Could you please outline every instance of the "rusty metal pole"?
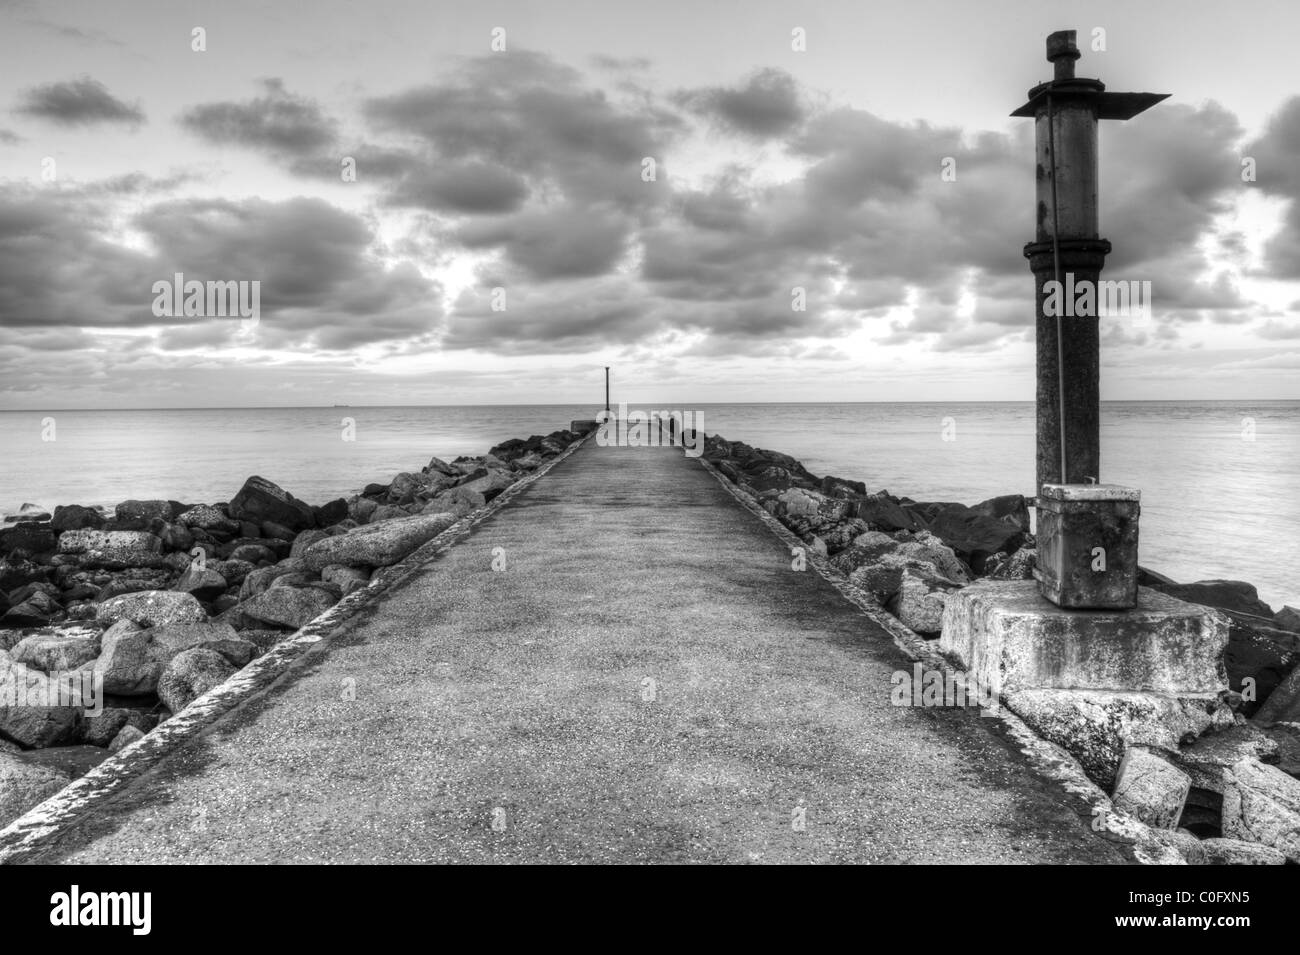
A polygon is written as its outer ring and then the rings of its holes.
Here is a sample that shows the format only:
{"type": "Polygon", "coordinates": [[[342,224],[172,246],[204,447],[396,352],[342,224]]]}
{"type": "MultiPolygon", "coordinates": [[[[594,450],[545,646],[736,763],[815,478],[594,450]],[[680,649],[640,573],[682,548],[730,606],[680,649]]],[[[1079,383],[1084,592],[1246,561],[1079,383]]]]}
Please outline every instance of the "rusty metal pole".
{"type": "Polygon", "coordinates": [[[1010,115],[1036,119],[1037,237],[1023,249],[1036,280],[1037,452],[1037,488],[1047,484],[1079,484],[1100,479],[1099,414],[1099,322],[1097,316],[1046,315],[1046,284],[1054,280],[1063,284],[1065,300],[1086,282],[1095,286],[1111,244],[1098,234],[1098,120],[1129,119],[1163,99],[1169,94],[1107,93],[1101,80],[1074,77],[1074,61],[1080,58],[1075,31],[1058,31],[1047,37],[1047,59],[1054,64],[1054,78],[1029,90],[1029,101],[1010,115]]]}
{"type": "Polygon", "coordinates": [[[609,379],[609,373],[610,369],[608,365],[605,368],[605,390],[606,394],[605,399],[605,404],[606,420],[608,420],[610,413],[610,398],[609,394],[610,390],[609,379]]]}

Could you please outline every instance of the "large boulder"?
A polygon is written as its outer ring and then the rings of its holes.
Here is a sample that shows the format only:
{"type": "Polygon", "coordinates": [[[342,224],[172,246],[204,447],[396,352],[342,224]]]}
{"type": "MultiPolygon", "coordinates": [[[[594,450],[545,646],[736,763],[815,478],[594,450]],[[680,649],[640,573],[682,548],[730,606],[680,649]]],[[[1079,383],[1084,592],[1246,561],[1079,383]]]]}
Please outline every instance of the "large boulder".
{"type": "Polygon", "coordinates": [[[1256,721],[1263,724],[1284,722],[1291,723],[1300,723],[1300,667],[1297,667],[1270,693],[1254,715],[1256,721]]]}
{"type": "Polygon", "coordinates": [[[1273,612],[1270,606],[1259,599],[1256,587],[1243,581],[1213,579],[1184,584],[1152,584],[1153,588],[1182,600],[1227,611],[1265,618],[1273,618],[1273,612]]]}
{"type": "Polygon", "coordinates": [[[79,505],[56,506],[51,522],[51,527],[58,532],[82,529],[98,529],[106,522],[103,516],[96,508],[79,505]]]}
{"type": "Polygon", "coordinates": [[[7,593],[30,582],[49,579],[52,572],[51,567],[28,560],[10,560],[0,559],[0,593],[7,593]]]}
{"type": "Polygon", "coordinates": [[[175,584],[173,590],[191,595],[200,601],[210,601],[222,595],[229,585],[224,577],[214,569],[206,567],[201,571],[195,563],[190,563],[175,584]]]}
{"type": "Polygon", "coordinates": [[[1300,633],[1300,609],[1285,604],[1274,616],[1274,627],[1296,633],[1300,633]]]}
{"type": "Polygon", "coordinates": [[[0,619],[0,627],[43,627],[62,609],[57,601],[44,591],[37,591],[32,593],[24,600],[9,608],[0,619]]]}
{"type": "Polygon", "coordinates": [[[110,569],[120,569],[162,566],[162,540],[155,535],[142,530],[119,530],[105,531],[89,529],[65,531],[59,538],[58,549],[60,554],[75,555],[83,566],[92,566],[110,569]]]}
{"type": "Polygon", "coordinates": [[[150,631],[124,618],[105,631],[101,639],[101,651],[92,668],[102,677],[103,691],[107,694],[123,696],[146,696],[155,693],[164,663],[152,657],[149,651],[150,631]]]}
{"type": "Polygon", "coordinates": [[[1030,530],[1030,520],[1027,499],[1022,495],[1015,494],[995,497],[972,506],[971,510],[978,515],[1011,524],[1026,533],[1030,530]]]}
{"type": "Polygon", "coordinates": [[[20,756],[0,751],[0,829],[72,782],[72,776],[53,767],[33,763],[20,756]]]}
{"type": "Polygon", "coordinates": [[[1191,778],[1158,749],[1144,746],[1133,746],[1128,748],[1119,766],[1113,797],[1116,807],[1153,827],[1165,829],[1177,828],[1191,788],[1191,778]]]}
{"type": "Polygon", "coordinates": [[[1033,572],[1036,565],[1036,547],[1022,547],[1010,554],[996,554],[985,560],[984,575],[988,578],[998,580],[1034,580],[1033,572]]]}
{"type": "Polygon", "coordinates": [[[886,532],[920,530],[923,525],[922,521],[903,507],[901,503],[883,491],[853,502],[851,515],[866,521],[873,527],[886,532]]]}
{"type": "Polygon", "coordinates": [[[508,470],[499,468],[489,468],[484,475],[462,483],[459,487],[482,495],[485,501],[490,501],[499,493],[513,484],[517,477],[508,470]]]}
{"type": "Polygon", "coordinates": [[[264,626],[292,630],[299,629],[327,610],[337,602],[334,596],[323,590],[311,587],[278,587],[269,589],[239,604],[231,613],[238,613],[243,620],[264,626]]]}
{"type": "Polygon", "coordinates": [[[100,631],[95,627],[73,626],[69,627],[54,627],[26,637],[14,646],[10,652],[13,661],[46,673],[60,672],[73,670],[97,658],[100,652],[100,631]]]}
{"type": "Polygon", "coordinates": [[[361,526],[317,542],[305,550],[302,558],[309,569],[318,571],[332,564],[355,566],[382,567],[394,564],[453,524],[457,517],[451,513],[423,514],[361,526]]]}
{"type": "Polygon", "coordinates": [[[115,509],[114,523],[120,530],[142,530],[150,528],[155,521],[164,522],[170,521],[174,515],[171,503],[165,500],[128,500],[118,504],[115,509]]]}
{"type": "Polygon", "coordinates": [[[239,596],[241,600],[246,600],[268,590],[277,578],[307,571],[307,564],[303,556],[289,557],[272,566],[256,568],[246,575],[240,587],[239,596]]]}
{"type": "Polygon", "coordinates": [[[1258,715],[1257,711],[1276,700],[1270,713],[1279,714],[1286,712],[1288,696],[1295,695],[1299,698],[1291,703],[1291,716],[1275,715],[1272,719],[1300,719],[1300,683],[1291,680],[1287,691],[1281,689],[1288,676],[1298,672],[1297,665],[1300,661],[1300,634],[1255,624],[1254,618],[1228,612],[1229,628],[1229,641],[1224,653],[1224,662],[1230,689],[1243,694],[1242,713],[1247,716],[1258,715]]]}
{"type": "Polygon", "coordinates": [[[127,619],[146,627],[152,627],[166,624],[202,622],[208,619],[207,614],[197,599],[189,593],[153,590],[127,594],[107,600],[100,604],[96,613],[96,621],[105,626],[110,626],[120,620],[127,619]]]}
{"type": "Polygon", "coordinates": [[[1025,531],[1014,522],[991,517],[959,504],[948,504],[927,521],[926,529],[949,546],[978,573],[982,572],[985,561],[995,553],[1015,551],[1025,540],[1025,531]]]}
{"type": "Polygon", "coordinates": [[[248,478],[228,507],[229,513],[232,518],[257,524],[267,521],[275,522],[296,531],[315,526],[316,518],[312,508],[273,482],[256,475],[248,478]]]}
{"type": "Polygon", "coordinates": [[[1276,768],[1248,757],[1235,764],[1228,772],[1223,793],[1222,834],[1226,837],[1271,847],[1283,853],[1291,863],[1300,863],[1300,781],[1276,768]]]}
{"type": "Polygon", "coordinates": [[[240,522],[231,518],[221,509],[211,505],[201,504],[184,511],[177,517],[177,522],[185,526],[210,532],[214,531],[226,534],[237,534],[240,530],[240,522]]]}
{"type": "Polygon", "coordinates": [[[26,521],[0,530],[0,554],[8,554],[20,549],[30,555],[49,554],[56,550],[59,535],[49,522],[34,522],[26,521]]]}
{"type": "Polygon", "coordinates": [[[7,705],[0,705],[0,736],[27,748],[42,748],[72,741],[77,735],[82,717],[82,706],[65,704],[71,703],[68,693],[60,690],[60,684],[45,674],[12,660],[7,652],[0,650],[0,702],[7,705]]]}
{"type": "Polygon", "coordinates": [[[948,594],[960,589],[960,585],[937,574],[915,567],[905,567],[902,572],[898,589],[888,604],[888,608],[902,624],[920,635],[930,637],[936,636],[942,631],[942,620],[948,594]]]}
{"type": "Polygon", "coordinates": [[[199,623],[173,624],[151,628],[148,632],[147,656],[151,660],[165,664],[182,652],[199,647],[219,653],[233,665],[239,667],[246,665],[258,652],[257,647],[249,641],[241,638],[239,634],[229,623],[213,621],[199,623]]]}
{"type": "Polygon", "coordinates": [[[158,695],[163,704],[174,714],[181,711],[197,698],[227,680],[236,670],[225,658],[215,651],[203,648],[194,648],[178,654],[167,665],[158,683],[158,695]]]}

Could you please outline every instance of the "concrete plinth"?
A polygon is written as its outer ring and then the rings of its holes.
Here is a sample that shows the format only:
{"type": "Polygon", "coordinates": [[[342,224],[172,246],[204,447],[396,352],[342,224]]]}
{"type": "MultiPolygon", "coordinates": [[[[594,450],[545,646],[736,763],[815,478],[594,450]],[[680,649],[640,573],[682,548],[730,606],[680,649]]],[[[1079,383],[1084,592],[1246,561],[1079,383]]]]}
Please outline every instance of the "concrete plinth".
{"type": "Polygon", "coordinates": [[[1060,608],[1043,597],[1033,581],[982,581],[947,597],[939,648],[985,686],[1000,694],[1043,689],[1116,691],[1143,691],[1185,698],[1213,698],[1228,685],[1221,658],[1228,639],[1228,620],[1215,611],[1172,598],[1147,588],[1139,588],[1137,606],[1129,610],[1072,610],[1060,608]]]}
{"type": "Polygon", "coordinates": [[[572,420],[569,430],[580,435],[584,435],[596,430],[598,426],[597,421],[589,419],[572,420]]]}

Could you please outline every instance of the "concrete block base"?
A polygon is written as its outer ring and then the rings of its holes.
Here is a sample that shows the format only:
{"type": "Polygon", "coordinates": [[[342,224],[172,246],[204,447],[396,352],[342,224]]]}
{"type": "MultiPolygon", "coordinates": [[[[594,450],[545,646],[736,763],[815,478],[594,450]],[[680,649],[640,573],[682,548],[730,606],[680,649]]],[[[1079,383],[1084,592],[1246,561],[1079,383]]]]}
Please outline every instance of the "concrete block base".
{"type": "Polygon", "coordinates": [[[1033,581],[982,581],[948,596],[944,613],[940,650],[985,686],[1003,695],[1023,690],[1057,689],[1129,692],[1142,691],[1184,698],[1214,699],[1228,685],[1222,659],[1229,635],[1228,620],[1216,611],[1173,598],[1146,588],[1139,588],[1137,607],[1127,610],[1072,610],[1059,607],[1042,596],[1033,581]]]}

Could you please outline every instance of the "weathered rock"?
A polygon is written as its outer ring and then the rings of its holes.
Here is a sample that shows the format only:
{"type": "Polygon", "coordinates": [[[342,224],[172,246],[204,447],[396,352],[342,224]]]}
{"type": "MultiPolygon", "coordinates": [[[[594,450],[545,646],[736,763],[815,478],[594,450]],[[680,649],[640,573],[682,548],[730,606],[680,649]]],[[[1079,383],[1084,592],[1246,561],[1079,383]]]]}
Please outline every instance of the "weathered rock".
{"type": "Polygon", "coordinates": [[[233,519],[221,509],[211,505],[201,504],[184,511],[178,515],[177,520],[180,524],[193,528],[230,534],[238,533],[240,529],[240,522],[233,519]]]}
{"type": "Polygon", "coordinates": [[[106,531],[87,529],[65,531],[59,538],[58,550],[60,554],[77,555],[82,565],[118,569],[159,566],[162,562],[162,541],[155,535],[145,531],[123,530],[106,531]]]}
{"type": "Polygon", "coordinates": [[[200,601],[209,601],[223,594],[229,585],[224,577],[214,569],[199,570],[196,564],[190,563],[172,588],[177,592],[188,593],[200,601]]]}
{"type": "Polygon", "coordinates": [[[297,536],[297,532],[283,525],[270,521],[266,521],[261,524],[261,533],[264,538],[278,540],[291,544],[297,536]]]}
{"type": "Polygon", "coordinates": [[[120,730],[108,747],[109,753],[116,753],[128,746],[144,738],[145,732],[138,727],[128,724],[120,730]]]}
{"type": "Polygon", "coordinates": [[[277,578],[292,574],[301,573],[307,569],[307,563],[303,556],[289,558],[269,567],[258,568],[247,574],[241,586],[239,595],[241,600],[246,600],[268,590],[277,578]]]}
{"type": "Polygon", "coordinates": [[[1254,617],[1227,612],[1230,627],[1228,644],[1224,657],[1231,688],[1243,695],[1242,714],[1253,715],[1265,703],[1300,662],[1300,634],[1263,625],[1254,617]]]}
{"type": "Polygon", "coordinates": [[[263,629],[250,628],[239,631],[240,638],[253,644],[257,649],[257,656],[260,656],[288,637],[289,633],[284,630],[267,628],[263,629]]]}
{"type": "Polygon", "coordinates": [[[173,591],[152,590],[133,593],[109,599],[100,604],[96,614],[96,622],[108,626],[122,619],[129,619],[143,626],[153,627],[167,624],[200,622],[209,619],[200,602],[192,594],[173,591]]]}
{"type": "Polygon", "coordinates": [[[293,630],[300,628],[333,606],[336,601],[331,595],[319,589],[283,587],[270,589],[239,604],[235,610],[247,619],[269,626],[293,630]]]}
{"type": "Polygon", "coordinates": [[[1293,633],[1300,633],[1300,610],[1285,604],[1274,616],[1273,622],[1275,627],[1293,633]]]}
{"type": "Polygon", "coordinates": [[[1276,849],[1235,839],[1209,838],[1201,841],[1201,846],[1206,854],[1206,864],[1215,865],[1283,865],[1287,860],[1286,854],[1276,849]]]}
{"type": "Polygon", "coordinates": [[[959,504],[953,504],[945,507],[927,522],[926,529],[950,547],[978,573],[987,559],[996,553],[1015,551],[1024,541],[1026,532],[1013,522],[992,518],[959,504]]]}
{"type": "Polygon", "coordinates": [[[0,627],[45,627],[60,608],[45,593],[37,593],[27,600],[9,608],[0,619],[0,627]]]}
{"type": "Polygon", "coordinates": [[[971,510],[977,515],[1008,523],[1026,533],[1031,529],[1027,499],[1022,495],[1014,494],[995,497],[972,506],[971,510]]]}
{"type": "Polygon", "coordinates": [[[961,589],[959,585],[935,573],[929,573],[914,567],[905,567],[902,572],[899,588],[887,607],[906,627],[923,636],[936,636],[941,632],[943,615],[948,593],[961,589]]]}
{"type": "Polygon", "coordinates": [[[997,580],[1034,580],[1033,573],[1036,562],[1036,547],[1022,547],[1011,554],[995,554],[985,561],[984,574],[987,578],[997,580]]]}
{"type": "Polygon", "coordinates": [[[422,514],[446,513],[458,508],[468,510],[483,506],[487,502],[483,494],[467,486],[456,486],[439,493],[434,500],[430,501],[423,510],[422,514]]]}
{"type": "Polygon", "coordinates": [[[56,628],[26,637],[13,647],[10,654],[12,660],[48,674],[57,671],[70,671],[97,658],[100,651],[100,633],[97,628],[79,626],[56,628]]]}
{"type": "Polygon", "coordinates": [[[147,656],[151,660],[165,664],[181,652],[198,647],[218,652],[233,665],[243,667],[257,654],[257,647],[246,639],[242,639],[237,631],[227,623],[211,621],[202,623],[174,624],[156,627],[147,631],[148,637],[147,656]]]}
{"type": "Polygon", "coordinates": [[[127,725],[130,718],[136,711],[123,708],[111,708],[105,707],[98,716],[86,717],[82,726],[82,741],[88,745],[107,748],[123,727],[127,725]]]}
{"type": "Polygon", "coordinates": [[[57,532],[90,528],[94,529],[102,526],[105,520],[102,514],[95,508],[78,505],[56,506],[51,522],[51,527],[57,532]]]}
{"type": "Polygon", "coordinates": [[[131,621],[123,619],[105,631],[101,639],[101,651],[92,668],[102,676],[104,693],[122,696],[146,696],[154,693],[163,668],[162,663],[149,655],[150,632],[131,621]]]}
{"type": "Polygon", "coordinates": [[[223,577],[229,587],[239,587],[250,573],[257,568],[247,561],[229,560],[209,562],[208,569],[213,569],[223,577]]]}
{"type": "Polygon", "coordinates": [[[1260,600],[1255,586],[1243,581],[1221,580],[1216,579],[1183,584],[1155,584],[1153,588],[1188,602],[1263,618],[1273,618],[1273,612],[1269,605],[1260,600]]]}
{"type": "Polygon", "coordinates": [[[195,542],[194,536],[187,526],[177,523],[167,523],[156,533],[162,543],[164,550],[187,552],[191,550],[195,542]]]}
{"type": "Polygon", "coordinates": [[[318,570],[333,564],[376,567],[393,565],[455,522],[455,515],[446,513],[398,518],[378,524],[369,524],[317,542],[309,547],[302,557],[309,569],[318,570]]]}
{"type": "Polygon", "coordinates": [[[1128,748],[1118,768],[1113,800],[1117,808],[1132,815],[1148,825],[1163,829],[1172,829],[1177,826],[1191,787],[1191,778],[1159,751],[1145,746],[1133,746],[1128,748]]]}
{"type": "Polygon", "coordinates": [[[897,501],[883,491],[852,503],[851,515],[867,521],[872,527],[888,532],[904,530],[913,531],[922,529],[922,522],[915,516],[911,514],[897,501]]]}
{"type": "Polygon", "coordinates": [[[349,517],[361,524],[367,523],[379,506],[376,500],[368,497],[361,497],[349,503],[349,517]]]}
{"type": "Polygon", "coordinates": [[[171,504],[164,500],[129,500],[118,504],[115,509],[115,523],[123,530],[133,529],[140,530],[146,529],[154,521],[168,522],[174,517],[171,504]]]}
{"type": "Polygon", "coordinates": [[[233,518],[259,524],[264,521],[273,521],[296,531],[315,526],[315,515],[310,506],[298,499],[275,483],[259,476],[250,476],[229,505],[229,514],[233,518]]]}
{"type": "Polygon", "coordinates": [[[483,476],[465,482],[457,486],[464,490],[481,494],[485,501],[489,501],[514,483],[517,477],[508,470],[500,468],[489,468],[483,476]]]}
{"type": "Polygon", "coordinates": [[[217,652],[202,648],[193,648],[180,653],[169,662],[159,680],[158,695],[163,704],[174,714],[181,711],[200,696],[224,682],[236,672],[235,668],[217,652]]]}
{"type": "Polygon", "coordinates": [[[229,555],[229,559],[245,561],[255,564],[260,564],[266,562],[273,562],[277,559],[274,551],[264,544],[258,543],[244,543],[234,548],[229,555]]]}
{"type": "Polygon", "coordinates": [[[1223,836],[1272,847],[1280,851],[1293,863],[1300,862],[1300,781],[1272,766],[1265,765],[1249,757],[1231,768],[1223,795],[1223,836]]]}
{"type": "Polygon", "coordinates": [[[19,549],[30,555],[49,554],[57,549],[58,534],[48,522],[37,522],[25,521],[0,530],[0,553],[7,554],[19,549]]]}
{"type": "Polygon", "coordinates": [[[306,549],[316,542],[330,536],[326,531],[319,529],[310,529],[298,533],[293,540],[290,555],[294,557],[300,557],[306,549]]]}
{"type": "Polygon", "coordinates": [[[318,526],[322,527],[328,527],[341,521],[348,517],[348,501],[343,498],[337,498],[323,505],[312,507],[318,526]]]}
{"type": "Polygon", "coordinates": [[[0,751],[0,829],[11,822],[68,785],[73,780],[70,775],[50,767],[32,763],[20,757],[0,751]]]}
{"type": "Polygon", "coordinates": [[[1217,706],[1203,699],[1182,699],[1155,694],[1051,689],[1021,691],[1001,696],[1004,703],[1042,737],[1064,749],[1077,759],[1089,777],[1104,789],[1112,790],[1119,765],[1128,746],[1145,745],[1175,752],[1184,738],[1233,725],[1233,712],[1225,705],[1217,706]]]}
{"type": "Polygon", "coordinates": [[[368,523],[372,524],[397,518],[410,516],[411,512],[402,506],[396,505],[381,505],[374,510],[369,519],[368,523]]]}
{"type": "Polygon", "coordinates": [[[1300,668],[1295,668],[1280,685],[1275,688],[1255,714],[1255,719],[1261,723],[1287,722],[1300,724],[1300,668]]]}
{"type": "MultiPolygon", "coordinates": [[[[435,472],[450,476],[454,476],[459,473],[449,464],[438,457],[434,456],[424,470],[426,472],[435,472]]],[[[506,445],[499,445],[491,452],[505,460],[509,460],[509,458],[497,452],[506,445]]],[[[511,439],[512,442],[520,440],[518,439],[511,439]]]]}
{"type": "Polygon", "coordinates": [[[69,698],[52,679],[40,672],[13,661],[6,652],[0,650],[0,701],[9,705],[0,706],[0,735],[26,748],[46,747],[68,742],[76,737],[82,717],[80,706],[66,704],[69,698]]]}
{"type": "Polygon", "coordinates": [[[1253,724],[1260,727],[1262,733],[1273,743],[1277,768],[1295,777],[1300,778],[1300,723],[1290,722],[1276,722],[1267,725],[1253,724]]]}
{"type": "Polygon", "coordinates": [[[0,559],[0,593],[7,593],[18,587],[34,581],[50,579],[52,571],[50,567],[27,560],[8,560],[0,559]]]}

